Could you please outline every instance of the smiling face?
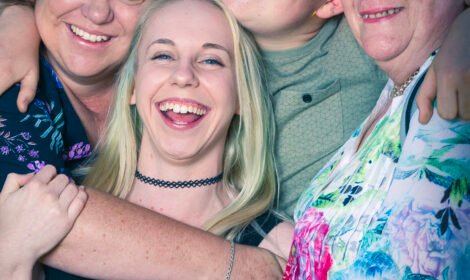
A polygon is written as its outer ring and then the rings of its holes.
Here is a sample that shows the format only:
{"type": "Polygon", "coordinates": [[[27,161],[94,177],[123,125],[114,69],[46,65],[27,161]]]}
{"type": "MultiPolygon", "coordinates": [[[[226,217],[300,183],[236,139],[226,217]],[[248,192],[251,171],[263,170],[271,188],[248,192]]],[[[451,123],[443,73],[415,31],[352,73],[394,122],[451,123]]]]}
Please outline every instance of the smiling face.
{"type": "Polygon", "coordinates": [[[177,1],[167,3],[151,16],[145,27],[138,50],[138,63],[132,100],[136,105],[144,126],[141,150],[152,151],[156,158],[161,158],[173,161],[190,161],[208,157],[213,162],[221,162],[227,133],[232,119],[238,109],[238,104],[234,66],[234,45],[230,27],[222,11],[206,1],[177,1]]]}
{"type": "Polygon", "coordinates": [[[51,63],[62,78],[83,82],[98,81],[104,78],[112,78],[116,73],[128,50],[139,15],[145,4],[145,0],[112,0],[106,1],[98,0],[94,1],[74,0],[37,0],[35,9],[37,26],[42,39],[47,49],[47,55],[51,63]]]}
{"type": "Polygon", "coordinates": [[[412,72],[423,63],[430,53],[440,46],[450,25],[457,15],[463,8],[463,0],[342,0],[344,12],[355,36],[368,54],[392,77],[399,76],[398,72],[412,72]],[[411,69],[402,69],[405,65],[410,65],[411,69]]]}

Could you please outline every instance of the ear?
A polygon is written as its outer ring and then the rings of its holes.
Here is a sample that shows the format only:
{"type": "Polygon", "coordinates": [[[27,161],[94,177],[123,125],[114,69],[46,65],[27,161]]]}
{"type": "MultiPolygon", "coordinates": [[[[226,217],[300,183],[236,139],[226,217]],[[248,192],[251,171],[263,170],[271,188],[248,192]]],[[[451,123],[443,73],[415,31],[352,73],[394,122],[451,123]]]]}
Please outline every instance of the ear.
{"type": "Polygon", "coordinates": [[[329,0],[324,4],[317,10],[316,14],[319,18],[328,19],[332,17],[342,13],[343,11],[343,7],[341,1],[343,0],[329,0]]]}
{"type": "Polygon", "coordinates": [[[136,103],[136,99],[135,88],[132,93],[130,101],[130,105],[135,105],[136,103]]]}

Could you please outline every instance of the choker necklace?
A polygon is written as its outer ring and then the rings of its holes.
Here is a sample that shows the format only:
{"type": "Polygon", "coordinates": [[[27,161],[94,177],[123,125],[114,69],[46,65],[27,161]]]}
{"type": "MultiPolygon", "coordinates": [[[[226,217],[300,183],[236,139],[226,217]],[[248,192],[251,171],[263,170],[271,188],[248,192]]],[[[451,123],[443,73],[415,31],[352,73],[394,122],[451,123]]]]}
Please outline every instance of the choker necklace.
{"type": "Polygon", "coordinates": [[[162,180],[146,176],[142,174],[136,169],[135,176],[136,178],[143,183],[158,187],[171,188],[191,188],[203,186],[210,185],[217,183],[221,181],[223,177],[223,172],[214,177],[204,179],[184,181],[170,181],[162,180]]]}
{"type": "Polygon", "coordinates": [[[394,86],[390,95],[391,97],[392,98],[397,97],[403,95],[403,94],[405,90],[413,80],[419,72],[419,69],[418,69],[410,75],[406,81],[401,85],[394,85],[394,86]]]}

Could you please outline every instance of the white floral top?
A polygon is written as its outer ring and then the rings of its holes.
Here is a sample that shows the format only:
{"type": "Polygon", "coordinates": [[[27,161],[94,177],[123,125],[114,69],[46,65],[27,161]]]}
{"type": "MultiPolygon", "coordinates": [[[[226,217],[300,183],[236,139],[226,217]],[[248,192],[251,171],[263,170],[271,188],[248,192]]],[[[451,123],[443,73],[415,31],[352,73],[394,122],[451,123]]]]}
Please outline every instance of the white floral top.
{"type": "MultiPolygon", "coordinates": [[[[371,115],[313,180],[299,200],[295,214],[296,226],[293,244],[284,279],[470,279],[470,123],[462,121],[448,121],[441,119],[435,111],[429,124],[422,125],[417,122],[418,112],[413,115],[404,145],[400,144],[400,123],[403,109],[404,97],[396,97],[359,150],[357,148],[363,133],[381,111],[388,107],[393,82],[389,81],[371,115]]],[[[405,92],[409,95],[419,77],[424,75],[432,60],[432,56],[421,68],[418,75],[405,92]]]]}

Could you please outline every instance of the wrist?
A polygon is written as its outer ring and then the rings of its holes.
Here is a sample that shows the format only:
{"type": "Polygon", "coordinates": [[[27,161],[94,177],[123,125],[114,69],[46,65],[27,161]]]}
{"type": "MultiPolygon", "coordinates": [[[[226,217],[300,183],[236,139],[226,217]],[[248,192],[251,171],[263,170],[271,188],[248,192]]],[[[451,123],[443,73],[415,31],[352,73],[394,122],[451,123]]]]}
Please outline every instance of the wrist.
{"type": "Polygon", "coordinates": [[[0,279],[30,279],[32,274],[32,270],[36,260],[33,256],[21,255],[22,249],[14,246],[8,246],[17,242],[5,241],[0,240],[0,279]]]}
{"type": "Polygon", "coordinates": [[[0,256],[0,279],[16,279],[20,280],[25,279],[32,279],[32,271],[35,263],[25,262],[14,262],[10,259],[4,256],[0,256]]]}

